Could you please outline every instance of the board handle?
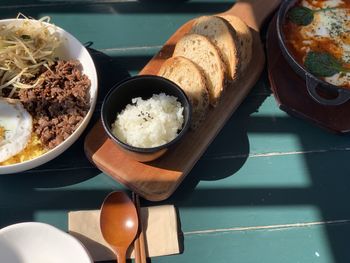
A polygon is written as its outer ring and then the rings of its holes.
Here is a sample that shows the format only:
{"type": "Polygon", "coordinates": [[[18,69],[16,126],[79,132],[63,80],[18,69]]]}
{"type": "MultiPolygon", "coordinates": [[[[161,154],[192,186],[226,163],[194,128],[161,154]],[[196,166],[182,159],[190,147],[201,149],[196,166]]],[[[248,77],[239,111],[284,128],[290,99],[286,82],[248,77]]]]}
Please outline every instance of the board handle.
{"type": "Polygon", "coordinates": [[[249,27],[257,31],[259,31],[263,23],[268,16],[272,14],[272,13],[280,4],[282,0],[238,0],[236,4],[230,9],[223,13],[224,14],[239,16],[249,27]]]}

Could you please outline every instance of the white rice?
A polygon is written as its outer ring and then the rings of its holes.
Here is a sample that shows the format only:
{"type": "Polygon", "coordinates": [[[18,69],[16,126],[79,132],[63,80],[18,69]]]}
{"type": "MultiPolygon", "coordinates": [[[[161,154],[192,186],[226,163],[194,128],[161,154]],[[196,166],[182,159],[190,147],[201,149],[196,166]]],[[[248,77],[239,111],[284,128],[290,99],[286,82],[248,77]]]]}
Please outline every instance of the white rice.
{"type": "Polygon", "coordinates": [[[117,114],[116,120],[112,125],[112,131],[115,136],[123,142],[135,147],[147,148],[160,146],[174,139],[177,135],[179,130],[181,130],[184,121],[183,114],[183,108],[176,97],[162,93],[160,94],[154,94],[151,98],[144,100],[139,97],[132,99],[132,103],[127,105],[125,109],[121,113],[117,114]]]}

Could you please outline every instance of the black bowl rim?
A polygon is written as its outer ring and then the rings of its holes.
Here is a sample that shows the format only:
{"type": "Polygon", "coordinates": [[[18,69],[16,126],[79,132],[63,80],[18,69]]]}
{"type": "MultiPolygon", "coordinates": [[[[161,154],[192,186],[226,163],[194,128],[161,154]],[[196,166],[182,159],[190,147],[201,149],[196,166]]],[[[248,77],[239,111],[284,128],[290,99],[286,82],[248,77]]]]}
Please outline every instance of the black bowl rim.
{"type": "Polygon", "coordinates": [[[285,42],[285,35],[282,29],[282,25],[283,25],[286,19],[287,14],[292,5],[296,3],[299,0],[283,0],[280,7],[278,11],[276,25],[279,44],[282,49],[284,55],[287,55],[287,60],[289,64],[293,64],[292,67],[296,73],[305,79],[307,75],[322,85],[322,87],[328,88],[332,90],[336,89],[336,90],[345,92],[350,94],[350,90],[346,88],[332,84],[328,82],[317,77],[311,73],[304,67],[300,63],[296,61],[294,57],[290,52],[285,42]]]}
{"type": "Polygon", "coordinates": [[[148,75],[138,75],[127,78],[119,82],[112,87],[107,94],[104,99],[101,108],[101,118],[103,126],[109,137],[116,143],[126,149],[133,152],[144,153],[153,153],[158,151],[164,149],[168,148],[176,143],[180,140],[190,127],[192,111],[192,107],[190,101],[185,93],[177,84],[170,80],[160,76],[147,74],[148,75]],[[166,143],[156,147],[146,148],[136,147],[123,142],[114,135],[111,130],[108,126],[105,119],[104,114],[104,107],[105,109],[107,99],[122,85],[128,82],[133,81],[140,79],[153,79],[160,80],[166,82],[176,89],[185,99],[186,105],[181,105],[188,108],[188,116],[184,116],[184,120],[187,119],[183,126],[181,130],[174,139],[166,143]]]}

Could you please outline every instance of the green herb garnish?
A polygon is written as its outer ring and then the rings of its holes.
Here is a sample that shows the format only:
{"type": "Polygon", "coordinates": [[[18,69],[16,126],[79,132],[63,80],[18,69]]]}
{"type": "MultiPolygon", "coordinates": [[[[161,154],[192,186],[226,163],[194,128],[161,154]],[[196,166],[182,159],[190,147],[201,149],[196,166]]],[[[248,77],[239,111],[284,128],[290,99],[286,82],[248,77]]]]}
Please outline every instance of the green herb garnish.
{"type": "Polygon", "coordinates": [[[309,24],[313,21],[314,15],[313,9],[312,11],[311,9],[304,7],[293,7],[288,13],[288,18],[294,23],[298,25],[305,26],[309,24]]]}
{"type": "Polygon", "coordinates": [[[337,8],[328,8],[313,10],[306,7],[298,6],[297,7],[293,7],[288,13],[288,18],[294,23],[301,26],[305,26],[310,24],[313,20],[314,18],[314,14],[318,12],[323,12],[331,10],[337,8]]]}
{"type": "Polygon", "coordinates": [[[315,52],[313,51],[308,53],[305,59],[304,64],[308,71],[314,75],[318,77],[329,77],[334,75],[340,72],[343,72],[350,73],[350,69],[348,68],[343,67],[342,63],[336,58],[330,54],[326,52],[315,52]]]}

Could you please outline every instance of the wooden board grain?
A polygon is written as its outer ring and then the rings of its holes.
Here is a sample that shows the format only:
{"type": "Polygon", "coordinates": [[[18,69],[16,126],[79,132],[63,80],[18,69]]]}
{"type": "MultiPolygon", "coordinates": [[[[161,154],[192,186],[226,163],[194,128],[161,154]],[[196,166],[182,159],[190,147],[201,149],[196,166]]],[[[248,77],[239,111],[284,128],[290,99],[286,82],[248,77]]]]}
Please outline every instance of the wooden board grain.
{"type": "MultiPolygon", "coordinates": [[[[189,172],[230,117],[244,99],[258,79],[265,65],[265,57],[259,34],[259,30],[266,17],[273,12],[279,4],[281,0],[256,0],[254,1],[243,1],[236,4],[224,14],[232,14],[240,17],[251,28],[253,35],[253,56],[250,64],[240,79],[226,89],[224,96],[217,107],[210,110],[202,126],[195,131],[188,132],[181,142],[156,161],[145,163],[141,163],[129,158],[107,137],[99,121],[85,138],[85,152],[88,158],[101,170],[144,198],[153,201],[159,201],[168,198],[175,190],[189,172]]],[[[156,74],[164,61],[172,55],[175,45],[180,38],[190,30],[193,21],[191,20],[178,29],[144,68],[139,74],[156,74]]]]}

